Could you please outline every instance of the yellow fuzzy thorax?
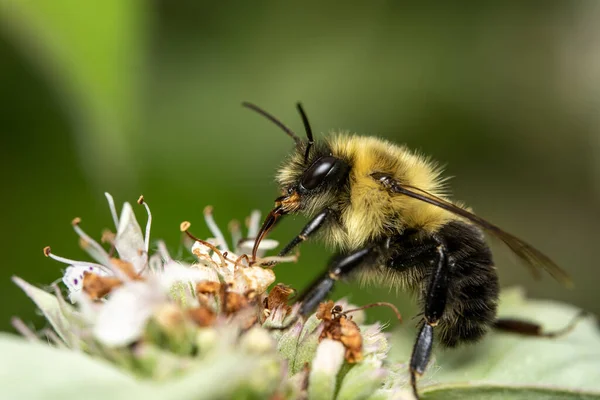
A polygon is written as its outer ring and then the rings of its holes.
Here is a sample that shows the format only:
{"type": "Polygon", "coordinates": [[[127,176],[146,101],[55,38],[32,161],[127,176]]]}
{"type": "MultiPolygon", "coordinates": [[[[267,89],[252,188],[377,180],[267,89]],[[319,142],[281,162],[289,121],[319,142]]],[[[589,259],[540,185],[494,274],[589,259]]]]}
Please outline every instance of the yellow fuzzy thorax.
{"type": "Polygon", "coordinates": [[[444,180],[440,177],[441,168],[431,160],[412,151],[407,148],[376,137],[366,137],[341,133],[331,136],[326,140],[334,156],[351,162],[349,203],[341,209],[341,229],[332,229],[328,238],[336,247],[344,249],[357,248],[383,234],[397,233],[407,228],[415,228],[426,233],[434,232],[448,222],[456,217],[444,210],[415,199],[400,195],[392,195],[378,182],[371,175],[376,172],[390,174],[400,183],[417,187],[437,196],[444,198],[444,180]]]}

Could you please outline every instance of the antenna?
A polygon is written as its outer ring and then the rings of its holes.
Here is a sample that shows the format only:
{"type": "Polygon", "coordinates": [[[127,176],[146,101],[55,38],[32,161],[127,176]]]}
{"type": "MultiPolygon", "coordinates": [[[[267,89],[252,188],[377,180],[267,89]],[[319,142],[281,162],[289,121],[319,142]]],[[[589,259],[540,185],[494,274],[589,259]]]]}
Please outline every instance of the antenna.
{"type": "Polygon", "coordinates": [[[309,155],[309,152],[311,148],[314,143],[312,131],[311,127],[306,114],[301,103],[299,101],[297,104],[297,108],[302,118],[308,140],[308,141],[304,158],[305,165],[307,163],[309,155]]]}
{"type": "MultiPolygon", "coordinates": [[[[249,102],[242,102],[242,105],[258,113],[268,119],[279,127],[289,136],[295,141],[297,147],[302,146],[302,141],[293,131],[272,115],[266,111],[254,104],[249,102]]],[[[302,110],[301,112],[303,116],[304,115],[302,110]]],[[[312,139],[312,133],[311,135],[311,141],[312,139]]]]}

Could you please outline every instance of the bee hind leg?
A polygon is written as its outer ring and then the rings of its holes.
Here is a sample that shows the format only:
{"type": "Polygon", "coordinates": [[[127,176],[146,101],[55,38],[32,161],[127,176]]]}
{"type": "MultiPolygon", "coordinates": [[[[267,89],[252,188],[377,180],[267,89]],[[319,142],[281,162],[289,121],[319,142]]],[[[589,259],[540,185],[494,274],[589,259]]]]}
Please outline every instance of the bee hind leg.
{"type": "Polygon", "coordinates": [[[570,320],[568,324],[561,328],[554,331],[545,332],[540,324],[526,320],[507,318],[501,318],[495,321],[494,326],[495,330],[528,336],[555,338],[563,336],[571,332],[581,320],[590,314],[586,311],[582,310],[570,320]]]}
{"type": "Polygon", "coordinates": [[[448,289],[448,278],[449,272],[447,250],[444,243],[438,242],[434,264],[435,268],[431,276],[424,299],[425,305],[424,316],[424,320],[418,334],[412,353],[410,361],[410,381],[415,397],[419,399],[417,387],[417,378],[423,374],[430,360],[434,337],[433,333],[433,329],[438,323],[443,314],[446,305],[448,289]]]}

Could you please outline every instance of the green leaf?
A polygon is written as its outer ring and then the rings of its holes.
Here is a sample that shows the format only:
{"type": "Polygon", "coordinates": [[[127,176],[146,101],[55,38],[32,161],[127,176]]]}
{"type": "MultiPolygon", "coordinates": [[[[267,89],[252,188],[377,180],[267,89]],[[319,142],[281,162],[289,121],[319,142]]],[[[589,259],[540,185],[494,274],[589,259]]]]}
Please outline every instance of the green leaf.
{"type": "Polygon", "coordinates": [[[26,399],[30,400],[83,398],[91,400],[120,400],[137,393],[145,399],[149,399],[150,391],[140,387],[136,380],[120,371],[106,362],[98,360],[77,351],[61,350],[39,343],[26,342],[20,338],[0,333],[0,353],[2,357],[0,364],[0,397],[7,399],[26,399]]]}
{"type": "MultiPolygon", "coordinates": [[[[557,338],[527,337],[510,333],[492,332],[478,344],[451,349],[434,348],[433,359],[424,375],[419,382],[419,389],[425,399],[440,399],[519,398],[536,399],[573,398],[600,398],[600,335],[595,318],[590,317],[581,321],[572,332],[557,338]]],[[[519,318],[539,323],[548,331],[559,329],[567,325],[578,312],[574,307],[554,302],[526,300],[521,290],[511,289],[503,292],[500,303],[499,316],[519,318]]],[[[415,337],[414,329],[405,326],[393,333],[390,360],[403,363],[409,360],[415,337]]]]}
{"type": "Polygon", "coordinates": [[[576,391],[569,391],[557,389],[529,387],[525,386],[521,387],[491,386],[493,385],[474,385],[468,386],[454,385],[450,385],[445,387],[443,386],[423,392],[422,400],[455,400],[472,399],[503,400],[507,399],[516,400],[528,400],[532,399],[545,400],[596,400],[600,397],[598,394],[594,394],[576,391]]]}
{"type": "Polygon", "coordinates": [[[275,367],[280,365],[276,359],[268,357],[253,357],[240,352],[230,351],[218,351],[209,359],[205,359],[187,374],[178,379],[174,379],[159,385],[145,384],[154,387],[154,392],[151,398],[144,398],[144,400],[190,400],[213,399],[246,398],[268,398],[274,391],[280,379],[279,368],[275,367]]]}
{"type": "Polygon", "coordinates": [[[232,351],[215,353],[212,358],[204,360],[184,376],[159,383],[147,380],[139,380],[105,361],[76,351],[59,349],[39,343],[27,342],[20,338],[5,334],[0,334],[0,353],[2,357],[0,364],[0,397],[8,399],[23,399],[34,400],[51,399],[128,400],[140,398],[146,400],[195,400],[221,398],[233,398],[241,393],[247,397],[262,398],[273,393],[280,380],[279,361],[272,357],[252,357],[232,351]]]}

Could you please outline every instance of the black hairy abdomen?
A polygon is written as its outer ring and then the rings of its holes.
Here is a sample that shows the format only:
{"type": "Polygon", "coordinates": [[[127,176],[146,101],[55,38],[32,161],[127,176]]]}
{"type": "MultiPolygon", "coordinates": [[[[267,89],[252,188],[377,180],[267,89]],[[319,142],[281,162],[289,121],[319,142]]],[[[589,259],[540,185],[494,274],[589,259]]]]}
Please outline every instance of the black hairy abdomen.
{"type": "MultiPolygon", "coordinates": [[[[425,301],[431,280],[437,267],[437,245],[442,242],[446,249],[448,276],[446,286],[446,304],[435,330],[435,335],[440,343],[447,347],[454,347],[463,343],[474,342],[482,338],[494,323],[496,317],[499,288],[498,277],[493,262],[491,252],[480,229],[473,225],[460,221],[451,221],[436,232],[435,237],[424,235],[416,229],[412,229],[390,239],[386,260],[382,264],[398,273],[399,281],[418,295],[421,310],[425,310],[425,301]]],[[[434,304],[443,300],[434,294],[431,300],[434,304]]]]}
{"type": "Polygon", "coordinates": [[[443,226],[439,233],[439,237],[446,245],[449,262],[448,296],[445,310],[436,330],[436,335],[441,344],[450,347],[479,340],[488,332],[496,318],[499,289],[498,278],[490,250],[481,231],[475,226],[459,221],[454,221],[443,226]]]}

